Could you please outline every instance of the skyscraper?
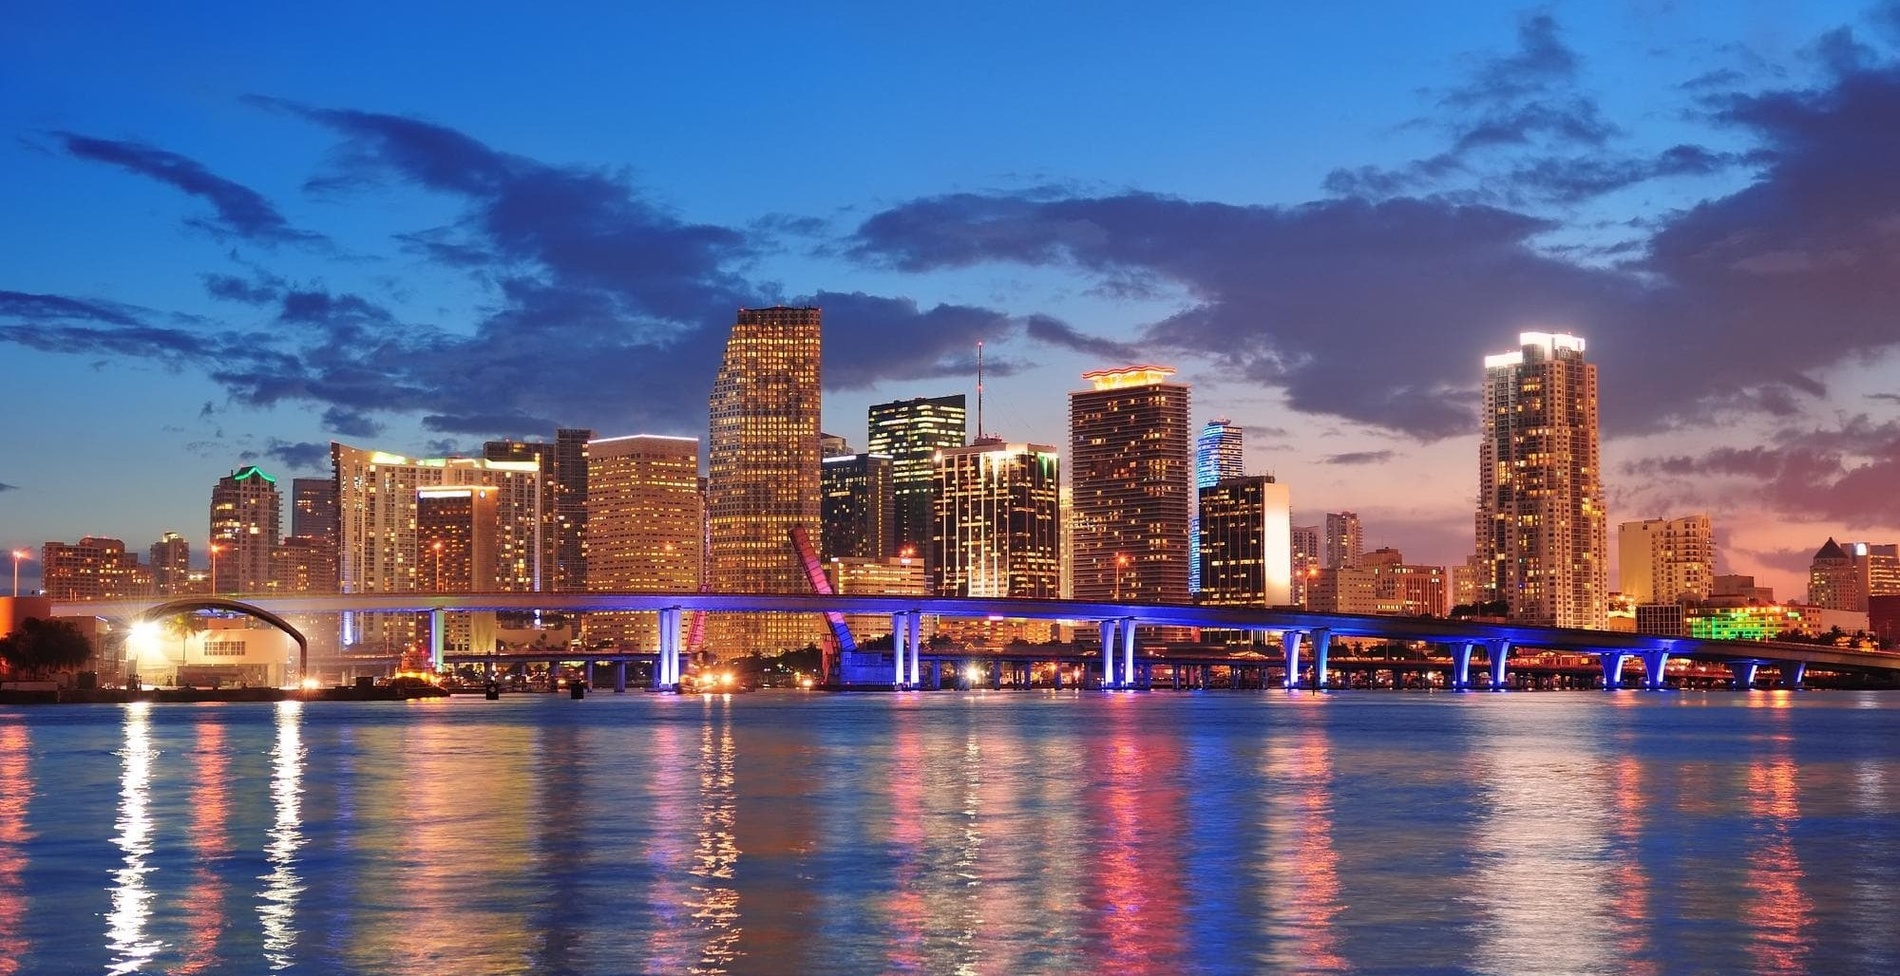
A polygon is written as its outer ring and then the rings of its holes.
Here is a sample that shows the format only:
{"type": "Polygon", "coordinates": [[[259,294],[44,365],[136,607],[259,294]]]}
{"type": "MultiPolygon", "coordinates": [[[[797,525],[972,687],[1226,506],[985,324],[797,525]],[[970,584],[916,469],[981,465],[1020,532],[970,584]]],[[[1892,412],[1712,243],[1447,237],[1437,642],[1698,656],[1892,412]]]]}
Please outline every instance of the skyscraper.
{"type": "Polygon", "coordinates": [[[337,540],[337,486],[333,477],[321,478],[297,478],[292,481],[291,535],[324,540],[334,547],[337,540]]]}
{"type": "MultiPolygon", "coordinates": [[[[1226,418],[1219,418],[1205,423],[1196,441],[1195,460],[1195,482],[1197,492],[1211,487],[1220,480],[1244,475],[1242,429],[1226,418]]],[[[1190,593],[1201,590],[1203,568],[1200,558],[1199,510],[1197,498],[1195,512],[1190,521],[1190,552],[1194,555],[1190,565],[1190,593]]]]}
{"type": "Polygon", "coordinates": [[[1670,603],[1685,599],[1700,600],[1710,597],[1714,578],[1715,550],[1710,517],[1702,513],[1675,519],[1651,519],[1620,523],[1619,530],[1620,593],[1636,605],[1670,603]]]}
{"type": "Polygon", "coordinates": [[[1594,628],[1605,626],[1607,609],[1607,523],[1600,469],[1598,401],[1596,367],[1584,359],[1585,340],[1568,334],[1522,333],[1519,350],[1486,357],[1480,445],[1480,479],[1476,531],[1477,552],[1486,569],[1483,600],[1504,600],[1512,619],[1533,624],[1594,628]]]}
{"type": "Polygon", "coordinates": [[[150,548],[151,569],[157,594],[161,596],[168,596],[186,593],[190,572],[190,551],[189,542],[177,532],[167,531],[150,548]]]}
{"type": "Polygon", "coordinates": [[[1059,596],[1061,556],[1060,470],[1058,453],[1049,446],[995,441],[939,450],[935,466],[935,593],[950,596],[1051,599],[1059,596]]]}
{"type": "Polygon", "coordinates": [[[1900,594],[1900,547],[1892,544],[1872,545],[1862,542],[1838,543],[1830,537],[1811,562],[1808,599],[1810,603],[1823,608],[1853,611],[1867,611],[1872,597],[1900,594]]]}
{"type": "MultiPolygon", "coordinates": [[[[588,587],[594,592],[695,592],[701,583],[703,503],[698,480],[698,439],[650,435],[597,438],[588,443],[588,587]]],[[[590,639],[606,638],[645,650],[659,646],[657,613],[588,614],[587,629],[590,639]]]]}
{"type": "Polygon", "coordinates": [[[212,493],[209,522],[210,543],[213,547],[211,593],[261,593],[270,591],[272,579],[272,553],[281,541],[282,502],[275,478],[250,464],[219,480],[212,493]]]}
{"type": "Polygon", "coordinates": [[[849,454],[823,458],[821,470],[821,556],[827,560],[835,558],[883,559],[894,550],[894,497],[892,480],[893,458],[876,454],[849,454]]]}
{"type": "Polygon", "coordinates": [[[537,567],[540,589],[569,592],[585,590],[587,465],[586,446],[594,431],[586,429],[558,428],[554,443],[511,440],[485,441],[482,455],[486,460],[531,461],[539,464],[545,498],[542,505],[542,550],[537,567]]]}
{"type": "Polygon", "coordinates": [[[1188,386],[1167,382],[1175,369],[1158,366],[1133,366],[1084,373],[1092,389],[1070,393],[1071,475],[1074,511],[1073,585],[1075,598],[1083,600],[1183,603],[1188,602],[1190,499],[1193,485],[1188,386]]]}
{"type": "Polygon", "coordinates": [[[1308,608],[1308,588],[1322,566],[1322,550],[1323,528],[1319,525],[1295,526],[1291,528],[1291,562],[1292,576],[1291,603],[1308,608]]]}
{"type": "Polygon", "coordinates": [[[1292,551],[1289,489],[1269,476],[1230,476],[1199,490],[1201,521],[1200,557],[1203,567],[1202,588],[1196,599],[1202,604],[1216,606],[1268,607],[1292,604],[1292,551]]]}
{"type": "Polygon", "coordinates": [[[1359,568],[1364,550],[1364,536],[1362,522],[1355,512],[1326,513],[1324,527],[1323,552],[1322,556],[1324,567],[1334,569],[1359,568]]]}
{"type": "MultiPolygon", "coordinates": [[[[710,566],[707,575],[711,591],[723,593],[806,593],[812,586],[789,541],[793,525],[815,533],[820,527],[820,309],[781,307],[739,310],[711,395],[708,486],[710,566]]],[[[714,652],[729,655],[802,647],[823,637],[821,618],[789,615],[717,614],[708,620],[714,652]]]]}
{"type": "Polygon", "coordinates": [[[141,564],[136,553],[127,552],[122,540],[102,537],[84,537],[76,544],[50,541],[43,544],[41,559],[41,595],[56,601],[81,601],[129,599],[150,596],[154,588],[151,571],[141,564]]]}
{"type": "Polygon", "coordinates": [[[907,549],[927,559],[934,530],[933,492],[934,488],[933,458],[938,450],[965,446],[967,423],[965,397],[960,394],[933,398],[918,398],[873,405],[868,408],[868,452],[892,457],[892,488],[894,499],[893,550],[882,555],[900,555],[907,549]]]}

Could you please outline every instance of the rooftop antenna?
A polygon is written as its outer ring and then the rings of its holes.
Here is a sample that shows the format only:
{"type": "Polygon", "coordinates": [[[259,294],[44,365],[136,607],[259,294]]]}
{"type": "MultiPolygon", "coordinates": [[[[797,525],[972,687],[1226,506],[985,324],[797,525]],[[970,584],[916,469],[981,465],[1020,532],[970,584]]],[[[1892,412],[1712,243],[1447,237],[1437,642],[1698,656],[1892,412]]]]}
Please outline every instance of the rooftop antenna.
{"type": "Polygon", "coordinates": [[[976,344],[976,390],[977,400],[976,423],[976,442],[981,443],[986,435],[983,422],[984,387],[983,380],[983,341],[979,339],[976,344]]]}

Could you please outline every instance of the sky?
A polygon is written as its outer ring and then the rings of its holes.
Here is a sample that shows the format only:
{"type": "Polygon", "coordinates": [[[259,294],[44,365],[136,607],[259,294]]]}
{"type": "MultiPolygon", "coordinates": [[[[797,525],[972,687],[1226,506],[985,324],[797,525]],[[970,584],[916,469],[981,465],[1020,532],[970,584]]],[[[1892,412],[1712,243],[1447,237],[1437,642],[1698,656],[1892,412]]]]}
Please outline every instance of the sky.
{"type": "Polygon", "coordinates": [[[1575,332],[1599,367],[1610,522],[1708,512],[1716,524],[1719,572],[1753,573],[1783,596],[1800,596],[1810,555],[1825,539],[1900,542],[1900,3],[1674,2],[1408,4],[716,4],[562,5],[559,16],[507,4],[15,4],[0,33],[0,429],[0,546],[108,535],[141,552],[168,529],[201,541],[215,480],[251,462],[282,479],[326,474],[329,440],[422,456],[478,452],[485,438],[550,435],[556,426],[705,437],[708,392],[735,308],[784,302],[825,309],[825,428],[862,448],[869,403],[975,391],[974,347],[985,344],[985,433],[1058,446],[1066,441],[1067,395],[1089,368],[1160,362],[1193,388],[1194,423],[1224,416],[1245,427],[1247,466],[1289,484],[1298,524],[1352,509],[1372,546],[1395,545],[1413,562],[1458,563],[1472,548],[1481,362],[1527,331],[1575,332]]]}

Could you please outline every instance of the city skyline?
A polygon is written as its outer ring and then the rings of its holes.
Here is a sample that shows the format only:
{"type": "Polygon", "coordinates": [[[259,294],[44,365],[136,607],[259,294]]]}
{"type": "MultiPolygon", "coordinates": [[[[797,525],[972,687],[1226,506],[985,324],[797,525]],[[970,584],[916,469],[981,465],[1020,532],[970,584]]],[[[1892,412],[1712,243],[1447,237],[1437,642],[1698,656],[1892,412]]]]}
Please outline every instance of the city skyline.
{"type": "Polygon", "coordinates": [[[974,393],[974,342],[989,352],[987,428],[1011,441],[1062,443],[1063,397],[1080,371],[1168,361],[1195,392],[1193,425],[1227,415],[1247,431],[1247,468],[1290,485],[1299,524],[1329,512],[1360,512],[1369,548],[1395,546],[1420,561],[1455,566],[1469,548],[1479,377],[1470,362],[1524,330],[1576,333],[1602,368],[1604,481],[1610,523],[1708,512],[1723,572],[1747,573],[1796,594],[1820,540],[1900,537],[1900,401],[1891,385],[1899,334],[1883,272],[1900,180],[1881,165],[1900,126],[1893,5],[1827,4],[1717,18],[1718,6],[1532,9],[1500,3],[1455,18],[1219,12],[1070,23],[1048,14],[981,8],[929,39],[857,10],[805,14],[830,56],[788,85],[657,86],[753,38],[791,34],[785,13],[714,25],[689,12],[599,15],[622,33],[676,37],[639,70],[604,62],[603,23],[514,22],[514,30],[445,29],[424,11],[397,14],[376,46],[349,32],[360,11],[322,24],[235,14],[172,18],[134,12],[122,36],[94,38],[84,6],[24,12],[15,40],[0,41],[1,124],[17,138],[0,156],[12,233],[0,245],[0,335],[15,388],[0,487],[0,543],[36,552],[45,541],[120,537],[134,553],[176,530],[203,564],[205,486],[251,463],[286,481],[323,472],[331,438],[415,456],[476,455],[489,439],[546,439],[558,427],[704,437],[704,402],[733,310],[783,300],[826,310],[824,429],[863,444],[869,403],[974,393]],[[530,84],[512,62],[482,79],[448,67],[498,53],[486,34],[576,57],[530,84]],[[359,56],[426,37],[412,61],[359,56]],[[981,70],[939,78],[952,51],[981,70]],[[1225,45],[1266,55],[1199,57],[1225,45]]]}

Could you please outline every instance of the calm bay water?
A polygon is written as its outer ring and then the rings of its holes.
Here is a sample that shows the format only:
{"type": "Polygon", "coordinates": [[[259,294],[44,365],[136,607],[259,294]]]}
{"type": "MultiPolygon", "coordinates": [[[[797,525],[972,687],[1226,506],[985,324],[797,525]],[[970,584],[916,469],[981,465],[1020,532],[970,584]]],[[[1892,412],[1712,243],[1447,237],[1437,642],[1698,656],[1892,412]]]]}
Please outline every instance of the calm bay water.
{"type": "Polygon", "coordinates": [[[1527,694],[989,692],[843,696],[764,692],[727,698],[593,695],[420,702],[0,708],[0,974],[109,972],[484,973],[1696,973],[1900,973],[1900,696],[1879,693],[1527,694]]]}

